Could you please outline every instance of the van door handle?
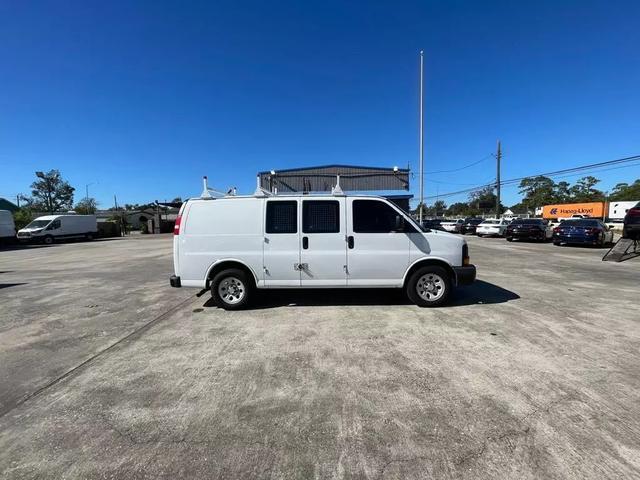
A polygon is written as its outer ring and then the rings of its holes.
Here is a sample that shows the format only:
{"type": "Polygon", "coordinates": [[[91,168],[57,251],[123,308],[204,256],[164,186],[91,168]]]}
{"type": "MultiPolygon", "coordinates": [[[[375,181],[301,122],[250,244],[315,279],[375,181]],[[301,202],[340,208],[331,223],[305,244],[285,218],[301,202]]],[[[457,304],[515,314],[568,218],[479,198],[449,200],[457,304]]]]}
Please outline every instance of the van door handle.
{"type": "Polygon", "coordinates": [[[303,249],[308,249],[309,245],[309,240],[306,236],[302,238],[302,245],[303,249]]]}
{"type": "Polygon", "coordinates": [[[353,249],[354,247],[354,236],[349,236],[347,237],[348,247],[349,249],[353,249]]]}

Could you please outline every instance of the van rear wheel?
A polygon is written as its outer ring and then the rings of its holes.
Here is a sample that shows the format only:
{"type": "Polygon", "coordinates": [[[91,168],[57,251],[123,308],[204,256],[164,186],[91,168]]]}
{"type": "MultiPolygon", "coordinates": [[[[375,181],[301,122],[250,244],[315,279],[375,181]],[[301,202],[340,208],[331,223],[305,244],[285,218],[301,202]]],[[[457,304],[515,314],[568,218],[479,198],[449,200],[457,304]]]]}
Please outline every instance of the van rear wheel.
{"type": "Polygon", "coordinates": [[[429,265],[418,269],[411,276],[406,286],[406,291],[407,295],[412,302],[421,307],[436,307],[445,304],[450,298],[452,287],[452,280],[450,274],[442,267],[429,265]]]}
{"type": "Polygon", "coordinates": [[[246,273],[239,269],[229,269],[222,271],[215,275],[211,284],[211,290],[212,296],[217,306],[226,310],[238,310],[246,307],[250,299],[253,287],[246,273]]]}

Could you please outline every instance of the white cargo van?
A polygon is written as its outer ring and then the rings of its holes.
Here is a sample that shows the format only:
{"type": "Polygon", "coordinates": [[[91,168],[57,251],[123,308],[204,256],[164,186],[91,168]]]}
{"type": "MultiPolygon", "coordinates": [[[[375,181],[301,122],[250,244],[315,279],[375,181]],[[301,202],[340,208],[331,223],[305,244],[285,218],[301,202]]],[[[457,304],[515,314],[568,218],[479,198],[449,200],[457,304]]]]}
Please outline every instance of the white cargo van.
{"type": "Polygon", "coordinates": [[[209,288],[217,305],[225,309],[238,309],[248,305],[255,288],[318,288],[381,287],[404,288],[412,301],[421,306],[439,306],[448,300],[454,285],[472,283],[476,275],[475,267],[469,264],[468,248],[464,239],[442,231],[422,231],[416,222],[390,202],[382,197],[338,195],[268,195],[257,192],[252,196],[232,196],[192,199],[183,204],[175,223],[174,240],[174,273],[169,280],[172,287],[209,288]]]}
{"type": "Polygon", "coordinates": [[[97,236],[97,223],[95,215],[48,215],[39,217],[34,220],[24,228],[19,230],[17,236],[19,241],[39,241],[49,245],[58,239],[84,238],[91,240],[97,236]]]}
{"type": "Polygon", "coordinates": [[[10,242],[15,240],[16,234],[15,226],[13,216],[11,212],[7,210],[0,210],[0,243],[5,242],[10,242]]]}

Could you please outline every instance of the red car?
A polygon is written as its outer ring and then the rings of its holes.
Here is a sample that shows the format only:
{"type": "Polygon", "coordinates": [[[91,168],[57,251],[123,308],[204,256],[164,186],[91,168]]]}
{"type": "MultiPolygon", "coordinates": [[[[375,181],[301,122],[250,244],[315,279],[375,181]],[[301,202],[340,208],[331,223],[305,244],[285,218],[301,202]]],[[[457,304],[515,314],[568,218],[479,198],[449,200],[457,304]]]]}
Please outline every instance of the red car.
{"type": "Polygon", "coordinates": [[[640,240],[640,202],[633,207],[634,208],[629,209],[624,219],[623,234],[623,238],[628,238],[636,240],[640,240]]]}

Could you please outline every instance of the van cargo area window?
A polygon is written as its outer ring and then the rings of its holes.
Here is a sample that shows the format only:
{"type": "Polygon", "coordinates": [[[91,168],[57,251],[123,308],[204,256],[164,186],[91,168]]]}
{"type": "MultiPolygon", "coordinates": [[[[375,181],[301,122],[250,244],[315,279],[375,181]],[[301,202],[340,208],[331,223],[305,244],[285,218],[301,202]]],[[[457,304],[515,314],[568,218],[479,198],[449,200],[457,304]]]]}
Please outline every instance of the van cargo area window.
{"type": "Polygon", "coordinates": [[[322,200],[316,201],[311,200],[307,201],[303,201],[303,233],[336,233],[340,231],[339,218],[339,202],[334,200],[322,200]]]}
{"type": "Polygon", "coordinates": [[[297,233],[297,201],[268,201],[266,209],[266,233],[275,234],[286,234],[297,233]]]}
{"type": "Polygon", "coordinates": [[[377,200],[353,200],[353,231],[357,233],[389,233],[395,231],[396,217],[399,213],[384,202],[377,200]]]}

